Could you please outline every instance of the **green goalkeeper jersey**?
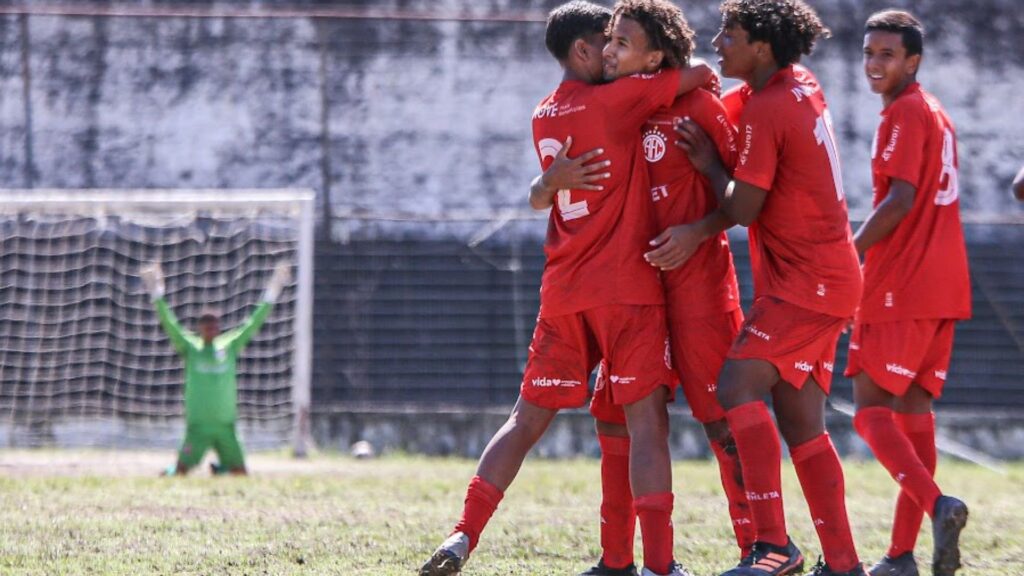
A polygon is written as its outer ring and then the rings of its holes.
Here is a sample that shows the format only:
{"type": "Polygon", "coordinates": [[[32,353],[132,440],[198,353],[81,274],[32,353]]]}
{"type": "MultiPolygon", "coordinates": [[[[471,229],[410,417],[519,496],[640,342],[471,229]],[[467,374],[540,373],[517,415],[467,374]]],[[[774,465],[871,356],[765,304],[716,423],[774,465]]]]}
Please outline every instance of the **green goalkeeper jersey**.
{"type": "Polygon", "coordinates": [[[257,332],[269,313],[273,303],[263,301],[241,326],[217,336],[211,345],[205,345],[201,337],[181,326],[165,299],[161,298],[155,302],[160,321],[175,348],[185,361],[185,410],[187,424],[219,424],[234,423],[237,418],[236,360],[238,354],[257,332]]]}

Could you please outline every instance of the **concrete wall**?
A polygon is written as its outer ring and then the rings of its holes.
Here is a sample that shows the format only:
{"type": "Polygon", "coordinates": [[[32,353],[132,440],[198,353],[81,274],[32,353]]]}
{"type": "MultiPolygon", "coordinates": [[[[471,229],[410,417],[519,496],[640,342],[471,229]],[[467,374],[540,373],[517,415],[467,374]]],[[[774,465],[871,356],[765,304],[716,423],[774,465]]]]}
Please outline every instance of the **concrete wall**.
{"type": "MultiPolygon", "coordinates": [[[[117,17],[8,14],[0,17],[0,187],[312,187],[321,193],[321,210],[429,214],[460,212],[487,214],[501,208],[524,209],[525,188],[536,166],[528,130],[532,106],[558,82],[560,71],[543,49],[543,23],[487,21],[498,15],[539,19],[554,2],[534,0],[384,0],[343,5],[347,9],[409,15],[471,14],[484,21],[288,17],[260,18],[117,17]]],[[[893,0],[920,13],[930,31],[922,82],[943,101],[960,128],[962,193],[967,210],[990,213],[1021,210],[1010,202],[1005,189],[1024,157],[1024,14],[1015,0],[893,0]]],[[[860,69],[861,26],[866,15],[884,4],[876,0],[819,0],[814,3],[836,34],[805,62],[816,71],[825,86],[840,137],[848,196],[853,209],[866,207],[870,201],[868,154],[880,103],[867,89],[860,69]]],[[[706,2],[688,9],[705,57],[718,19],[716,2],[706,2]]],[[[248,10],[279,8],[282,3],[214,1],[185,4],[195,9],[248,10]]],[[[104,2],[105,8],[158,6],[149,2],[104,2]]],[[[299,8],[321,9],[338,3],[302,2],[299,8]]]]}

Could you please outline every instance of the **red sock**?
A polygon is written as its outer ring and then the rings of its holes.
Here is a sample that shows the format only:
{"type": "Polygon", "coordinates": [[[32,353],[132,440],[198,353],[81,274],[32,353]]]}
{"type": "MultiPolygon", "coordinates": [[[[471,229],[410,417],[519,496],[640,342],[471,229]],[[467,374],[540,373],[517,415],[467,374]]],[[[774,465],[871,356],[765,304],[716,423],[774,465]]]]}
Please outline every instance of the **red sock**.
{"type": "Polygon", "coordinates": [[[644,566],[657,574],[668,574],[673,560],[673,530],[671,516],[673,508],[674,498],[671,492],[649,494],[637,497],[634,502],[634,507],[639,518],[642,533],[644,566]]]}
{"type": "MultiPolygon", "coordinates": [[[[901,490],[896,505],[893,526],[891,546],[886,554],[893,558],[914,550],[925,511],[920,508],[905,490],[901,490]]],[[[894,418],[897,425],[907,437],[925,468],[934,476],[937,460],[934,417],[933,413],[919,414],[907,414],[895,413],[894,418]]]]}
{"type": "Polygon", "coordinates": [[[480,535],[503,497],[503,492],[480,476],[474,476],[468,487],[462,517],[453,531],[466,533],[470,540],[470,553],[474,550],[478,543],[480,535]]]}
{"type": "Polygon", "coordinates": [[[598,438],[601,449],[602,500],[600,513],[601,519],[600,531],[601,535],[602,559],[605,565],[611,568],[623,568],[633,563],[633,549],[636,519],[629,476],[629,461],[630,441],[628,437],[607,436],[599,434],[598,438]]]}
{"type": "Polygon", "coordinates": [[[749,504],[745,492],[741,466],[734,441],[730,438],[725,442],[711,442],[711,446],[718,463],[723,488],[727,497],[729,512],[741,558],[751,551],[755,537],[754,528],[749,504]]]}
{"type": "Polygon", "coordinates": [[[871,448],[876,457],[900,486],[902,491],[909,495],[919,507],[931,514],[936,499],[941,495],[941,491],[932,478],[932,474],[917,455],[913,446],[905,434],[897,427],[891,409],[884,407],[871,407],[858,410],[854,419],[854,425],[858,433],[871,448]]]}
{"type": "Polygon", "coordinates": [[[791,448],[791,456],[821,544],[825,561],[831,569],[837,572],[845,572],[853,569],[859,562],[852,536],[846,510],[844,479],[841,463],[828,434],[824,433],[816,438],[791,448]]]}
{"type": "Polygon", "coordinates": [[[788,541],[783,505],[781,482],[781,447],[776,428],[764,402],[757,401],[738,406],[728,411],[726,417],[736,443],[743,476],[746,494],[754,524],[757,540],[784,547],[788,541]]]}

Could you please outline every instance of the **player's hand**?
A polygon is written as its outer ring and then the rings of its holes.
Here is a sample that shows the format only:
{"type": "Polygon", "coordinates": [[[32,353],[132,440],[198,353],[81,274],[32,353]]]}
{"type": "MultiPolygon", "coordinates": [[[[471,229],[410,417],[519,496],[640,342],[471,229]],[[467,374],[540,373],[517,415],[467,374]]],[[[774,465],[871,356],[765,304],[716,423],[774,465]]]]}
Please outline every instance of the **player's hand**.
{"type": "Polygon", "coordinates": [[[140,270],[139,275],[147,292],[148,292],[153,300],[157,300],[163,297],[165,293],[165,287],[164,278],[161,265],[157,262],[143,266],[140,270]]]}
{"type": "Polygon", "coordinates": [[[701,88],[710,92],[717,97],[721,97],[722,89],[721,77],[716,69],[703,59],[694,57],[696,58],[691,58],[691,66],[698,65],[706,66],[710,71],[710,76],[706,83],[701,88]]]}
{"type": "Polygon", "coordinates": [[[572,143],[571,135],[554,158],[552,163],[542,176],[541,181],[546,190],[559,190],[568,189],[601,191],[604,187],[597,183],[612,176],[606,170],[611,164],[610,160],[589,163],[603,154],[604,150],[600,148],[589,151],[575,158],[569,158],[568,154],[572,143]]]}
{"type": "Polygon", "coordinates": [[[271,278],[267,286],[262,299],[267,302],[272,302],[276,301],[284,287],[291,281],[291,263],[287,260],[280,260],[276,264],[271,278]]]}
{"type": "Polygon", "coordinates": [[[682,266],[692,255],[705,239],[703,233],[695,223],[669,227],[649,243],[656,249],[645,253],[644,258],[650,264],[662,270],[670,270],[682,266]]]}
{"type": "Polygon", "coordinates": [[[718,152],[714,144],[701,127],[687,117],[679,120],[675,123],[674,129],[679,137],[674,144],[685,151],[694,167],[703,174],[707,174],[716,163],[720,163],[718,152]]]}

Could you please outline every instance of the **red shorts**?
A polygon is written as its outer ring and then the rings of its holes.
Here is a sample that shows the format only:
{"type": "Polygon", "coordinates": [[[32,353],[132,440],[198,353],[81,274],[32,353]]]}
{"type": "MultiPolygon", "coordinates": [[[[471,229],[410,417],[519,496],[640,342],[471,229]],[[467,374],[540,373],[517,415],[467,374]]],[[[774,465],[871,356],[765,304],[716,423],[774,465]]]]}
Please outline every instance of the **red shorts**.
{"type": "Polygon", "coordinates": [[[584,406],[591,395],[588,386],[589,374],[602,358],[608,359],[609,369],[608,383],[593,393],[606,395],[609,403],[617,405],[630,404],[646,397],[660,386],[667,386],[673,391],[677,383],[670,367],[664,306],[609,305],[573,314],[539,319],[535,328],[521,390],[522,398],[534,405],[553,410],[584,406]]]}
{"type": "Polygon", "coordinates": [[[903,396],[913,382],[938,399],[941,395],[952,353],[955,320],[945,319],[921,319],[856,325],[850,341],[848,361],[845,376],[853,377],[864,371],[880,387],[897,396],[903,396]]]}
{"type": "Polygon", "coordinates": [[[772,363],[779,372],[781,379],[798,389],[802,388],[808,376],[812,376],[826,395],[830,392],[836,346],[847,320],[813,311],[766,295],[755,301],[737,339],[728,354],[728,359],[759,359],[772,363]]]}
{"type": "MultiPolygon", "coordinates": [[[[744,315],[740,309],[706,317],[672,317],[671,308],[669,330],[673,365],[694,418],[703,423],[714,422],[725,418],[725,413],[717,398],[717,380],[727,354],[741,327],[744,315]]],[[[594,393],[590,409],[596,419],[606,422],[624,424],[625,417],[621,407],[608,403],[603,395],[594,393]]],[[[602,361],[598,374],[597,389],[601,389],[606,368],[602,361]]]]}
{"type": "Polygon", "coordinates": [[[673,361],[681,382],[682,389],[695,419],[703,424],[725,419],[725,412],[717,399],[717,380],[730,348],[740,332],[744,318],[741,308],[731,312],[700,318],[670,318],[670,337],[673,361]]]}

